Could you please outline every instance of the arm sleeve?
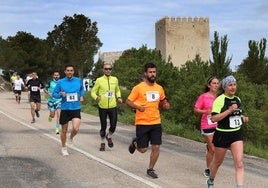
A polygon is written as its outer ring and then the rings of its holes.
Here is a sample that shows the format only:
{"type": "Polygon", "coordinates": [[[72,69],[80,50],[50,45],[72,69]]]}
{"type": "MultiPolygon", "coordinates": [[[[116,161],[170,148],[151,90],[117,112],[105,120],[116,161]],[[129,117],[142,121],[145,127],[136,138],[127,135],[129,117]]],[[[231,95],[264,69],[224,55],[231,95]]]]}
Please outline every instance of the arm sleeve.
{"type": "Polygon", "coordinates": [[[138,93],[137,90],[137,86],[134,86],[134,87],[129,95],[127,99],[133,102],[135,101],[138,94],[136,93],[138,93]]]}
{"type": "Polygon", "coordinates": [[[202,109],[203,101],[203,99],[202,95],[200,95],[197,100],[194,106],[194,107],[198,109],[202,109]]]}
{"type": "Polygon", "coordinates": [[[115,93],[116,91],[116,97],[119,98],[120,97],[121,99],[121,93],[118,81],[118,78],[117,80],[116,89],[115,93]]]}
{"type": "Polygon", "coordinates": [[[91,96],[95,101],[97,97],[97,93],[99,86],[99,80],[97,79],[91,91],[91,96]]]}
{"type": "Polygon", "coordinates": [[[211,114],[213,115],[221,113],[221,110],[224,104],[224,100],[222,100],[222,97],[218,97],[218,99],[217,97],[213,103],[212,112],[211,114]]]}
{"type": "Polygon", "coordinates": [[[161,101],[165,99],[166,98],[165,93],[163,87],[161,87],[161,94],[160,99],[161,101]]]}
{"type": "Polygon", "coordinates": [[[54,89],[53,94],[52,92],[52,97],[57,98],[57,99],[61,98],[60,93],[60,85],[58,82],[56,86],[54,89]]]}
{"type": "Polygon", "coordinates": [[[40,88],[43,89],[44,89],[45,86],[41,80],[39,80],[40,84],[40,88]]]}
{"type": "Polygon", "coordinates": [[[80,96],[84,97],[84,89],[83,84],[81,79],[80,86],[80,96]]]}

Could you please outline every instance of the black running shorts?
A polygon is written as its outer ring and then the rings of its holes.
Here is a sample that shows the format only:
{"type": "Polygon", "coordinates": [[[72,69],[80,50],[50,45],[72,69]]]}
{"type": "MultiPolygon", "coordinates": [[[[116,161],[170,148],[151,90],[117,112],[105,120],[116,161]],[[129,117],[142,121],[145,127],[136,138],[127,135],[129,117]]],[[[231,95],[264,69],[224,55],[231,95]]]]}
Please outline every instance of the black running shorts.
{"type": "Polygon", "coordinates": [[[30,95],[30,97],[29,101],[32,102],[37,103],[41,103],[41,96],[39,95],[30,95]]]}
{"type": "Polygon", "coordinates": [[[81,116],[80,109],[78,110],[61,110],[59,122],[61,125],[65,124],[72,120],[73,118],[77,118],[81,119],[81,116]]]}
{"type": "Polygon", "coordinates": [[[161,124],[157,124],[155,125],[136,125],[136,130],[137,144],[138,148],[147,148],[149,145],[149,140],[151,144],[157,145],[161,145],[162,143],[162,128],[161,124]]]}
{"type": "Polygon", "coordinates": [[[215,147],[228,148],[230,147],[232,143],[238,141],[243,140],[243,134],[241,129],[237,130],[239,131],[227,132],[225,132],[216,130],[213,137],[213,143],[215,147]]]}

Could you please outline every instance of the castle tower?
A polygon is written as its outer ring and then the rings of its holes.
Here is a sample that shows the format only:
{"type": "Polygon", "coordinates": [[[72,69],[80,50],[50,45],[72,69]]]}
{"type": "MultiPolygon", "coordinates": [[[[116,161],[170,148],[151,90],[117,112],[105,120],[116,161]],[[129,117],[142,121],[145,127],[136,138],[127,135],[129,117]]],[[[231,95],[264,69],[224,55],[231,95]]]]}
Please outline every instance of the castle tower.
{"type": "Polygon", "coordinates": [[[123,52],[121,51],[117,51],[119,52],[99,52],[99,60],[100,58],[103,62],[112,64],[117,60],[119,59],[123,52]]]}
{"type": "Polygon", "coordinates": [[[198,53],[204,61],[209,60],[210,51],[209,40],[209,18],[199,18],[195,17],[193,20],[191,17],[187,18],[183,17],[174,18],[164,17],[156,22],[155,25],[156,49],[160,51],[164,60],[168,61],[170,56],[173,65],[179,67],[183,64],[185,64],[187,60],[193,60],[198,53]]]}

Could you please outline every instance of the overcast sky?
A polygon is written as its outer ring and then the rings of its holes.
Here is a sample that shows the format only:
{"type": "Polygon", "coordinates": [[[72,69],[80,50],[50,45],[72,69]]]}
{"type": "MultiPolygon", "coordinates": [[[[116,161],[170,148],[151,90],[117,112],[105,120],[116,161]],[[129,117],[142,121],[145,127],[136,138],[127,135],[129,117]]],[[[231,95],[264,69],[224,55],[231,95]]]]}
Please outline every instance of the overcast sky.
{"type": "MultiPolygon", "coordinates": [[[[230,67],[234,70],[236,66],[240,64],[247,55],[248,51],[248,41],[251,40],[259,41],[263,38],[268,39],[268,0],[166,0],[68,0],[1,0],[0,5],[0,35],[5,39],[9,36],[14,36],[19,31],[24,31],[42,39],[46,38],[48,32],[53,30],[54,26],[62,23],[64,16],[72,16],[75,14],[82,14],[91,19],[92,22],[97,21],[99,30],[98,36],[103,44],[100,50],[102,52],[122,51],[133,47],[137,49],[146,44],[148,48],[155,48],[155,22],[166,16],[171,17],[208,17],[210,21],[210,40],[213,40],[213,34],[216,30],[220,36],[227,35],[229,42],[227,55],[233,59],[230,67]]],[[[266,49],[266,57],[268,53],[266,49]]]]}

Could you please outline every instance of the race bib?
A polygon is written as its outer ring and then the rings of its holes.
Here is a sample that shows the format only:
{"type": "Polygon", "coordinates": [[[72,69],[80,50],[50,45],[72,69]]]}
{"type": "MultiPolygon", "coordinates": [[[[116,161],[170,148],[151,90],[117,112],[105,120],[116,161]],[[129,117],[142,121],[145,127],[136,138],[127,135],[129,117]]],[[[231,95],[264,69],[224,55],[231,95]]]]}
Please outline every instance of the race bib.
{"type": "Polygon", "coordinates": [[[209,125],[211,125],[216,124],[211,121],[211,115],[207,115],[208,126],[209,125]]]}
{"type": "Polygon", "coordinates": [[[19,82],[18,84],[16,81],[15,86],[15,88],[17,88],[21,87],[21,83],[19,82]]]}
{"type": "Polygon", "coordinates": [[[108,91],[110,90],[106,91],[105,96],[108,98],[113,98],[114,96],[114,92],[112,91],[108,91]]]}
{"type": "Polygon", "coordinates": [[[66,97],[67,102],[71,102],[78,101],[78,97],[77,93],[68,93],[67,92],[66,97]]]}
{"type": "Polygon", "coordinates": [[[31,91],[38,91],[38,87],[36,86],[32,86],[31,89],[31,91]]]}
{"type": "Polygon", "coordinates": [[[147,92],[146,93],[146,98],[148,102],[151,102],[158,101],[160,97],[159,93],[156,91],[149,91],[147,92]]]}
{"type": "Polygon", "coordinates": [[[236,128],[242,125],[242,120],[241,116],[230,116],[229,118],[229,122],[230,128],[236,128]]]}

